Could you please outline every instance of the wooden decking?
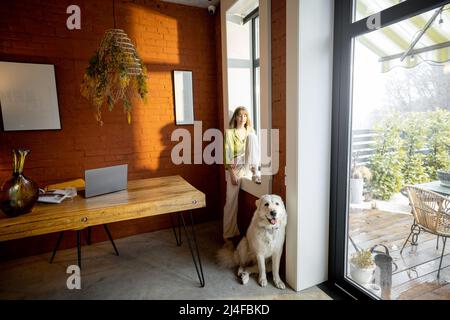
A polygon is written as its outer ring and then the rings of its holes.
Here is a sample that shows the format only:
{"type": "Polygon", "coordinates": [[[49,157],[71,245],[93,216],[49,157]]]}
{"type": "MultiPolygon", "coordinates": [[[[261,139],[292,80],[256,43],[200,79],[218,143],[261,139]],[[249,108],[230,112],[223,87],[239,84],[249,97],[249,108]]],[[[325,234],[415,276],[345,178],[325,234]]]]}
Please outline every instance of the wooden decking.
{"type": "MultiPolygon", "coordinates": [[[[439,242],[439,250],[436,250],[437,236],[422,231],[419,237],[419,246],[412,248],[409,242],[400,256],[400,250],[409,234],[413,219],[411,215],[371,210],[352,209],[350,213],[349,226],[349,233],[353,240],[359,248],[369,249],[376,244],[383,244],[387,246],[394,261],[398,266],[398,270],[393,273],[391,299],[400,300],[421,299],[450,300],[450,241],[448,241],[444,255],[440,276],[440,280],[436,280],[443,243],[441,238],[439,242]]],[[[351,254],[355,250],[350,242],[348,249],[351,254]]]]}

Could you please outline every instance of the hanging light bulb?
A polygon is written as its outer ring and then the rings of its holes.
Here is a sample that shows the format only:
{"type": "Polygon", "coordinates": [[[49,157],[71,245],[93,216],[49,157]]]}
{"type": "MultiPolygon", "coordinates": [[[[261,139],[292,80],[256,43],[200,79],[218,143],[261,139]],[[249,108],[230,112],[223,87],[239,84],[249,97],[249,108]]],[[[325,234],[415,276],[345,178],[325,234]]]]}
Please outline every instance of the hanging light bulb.
{"type": "Polygon", "coordinates": [[[450,63],[448,63],[450,62],[446,63],[443,70],[444,74],[450,74],[450,63]]]}
{"type": "Polygon", "coordinates": [[[114,28],[106,30],[105,34],[101,42],[99,51],[100,57],[106,52],[110,51],[108,47],[111,46],[117,46],[119,50],[125,52],[126,56],[126,70],[128,75],[137,75],[142,74],[143,71],[141,65],[141,61],[133,44],[128,36],[123,29],[116,28],[115,5],[115,1],[113,0],[112,7],[113,5],[113,14],[114,28]]]}
{"type": "Polygon", "coordinates": [[[106,52],[110,53],[110,48],[107,46],[118,46],[126,55],[126,69],[128,75],[140,75],[143,71],[141,65],[141,61],[134,46],[131,41],[127,34],[121,29],[110,29],[106,30],[105,34],[101,42],[99,51],[100,57],[106,52]]]}
{"type": "Polygon", "coordinates": [[[444,21],[442,17],[442,12],[441,10],[439,22],[437,23],[439,23],[439,27],[441,27],[442,29],[444,22],[444,21]]]}

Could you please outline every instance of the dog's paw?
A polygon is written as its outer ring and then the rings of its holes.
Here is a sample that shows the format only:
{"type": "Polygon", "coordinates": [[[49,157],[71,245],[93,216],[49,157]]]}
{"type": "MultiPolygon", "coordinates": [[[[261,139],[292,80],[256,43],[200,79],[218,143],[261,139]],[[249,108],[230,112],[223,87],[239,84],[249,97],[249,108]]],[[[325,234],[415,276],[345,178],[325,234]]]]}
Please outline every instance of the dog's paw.
{"type": "Polygon", "coordinates": [[[242,272],[240,276],[241,278],[242,284],[245,285],[247,284],[249,280],[249,276],[250,276],[248,272],[242,272]]]}
{"type": "Polygon", "coordinates": [[[282,280],[279,279],[277,280],[274,279],[274,283],[277,288],[282,290],[286,288],[285,285],[282,280]]]}
{"type": "Polygon", "coordinates": [[[267,279],[265,278],[259,278],[259,281],[258,281],[261,287],[266,287],[267,285],[267,279]]]}
{"type": "Polygon", "coordinates": [[[245,269],[246,268],[240,267],[239,267],[237,275],[239,277],[244,273],[245,269]]]}

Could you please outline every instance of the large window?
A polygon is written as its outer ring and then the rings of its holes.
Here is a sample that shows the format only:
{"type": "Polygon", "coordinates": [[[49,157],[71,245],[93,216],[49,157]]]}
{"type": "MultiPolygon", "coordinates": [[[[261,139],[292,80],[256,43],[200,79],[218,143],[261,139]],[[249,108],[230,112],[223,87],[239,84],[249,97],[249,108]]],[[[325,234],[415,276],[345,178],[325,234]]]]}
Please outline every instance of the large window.
{"type": "Polygon", "coordinates": [[[260,71],[259,38],[259,8],[257,8],[244,19],[244,23],[251,23],[251,35],[252,43],[251,41],[252,61],[252,85],[253,97],[252,101],[253,107],[253,125],[258,134],[259,128],[260,106],[260,71]]]}
{"type": "Polygon", "coordinates": [[[245,106],[249,111],[252,122],[260,143],[262,182],[259,186],[250,180],[244,179],[241,188],[245,191],[257,197],[271,192],[272,177],[278,170],[278,150],[274,148],[278,140],[278,133],[272,129],[271,116],[271,42],[270,31],[271,21],[270,16],[271,0],[222,0],[221,5],[223,74],[224,122],[224,128],[228,127],[229,120],[236,107],[245,106]]]}
{"type": "Polygon", "coordinates": [[[258,134],[260,127],[260,68],[259,27],[259,8],[256,8],[243,18],[235,19],[231,19],[227,22],[229,55],[228,56],[228,88],[230,100],[230,108],[233,109],[241,105],[246,107],[249,111],[253,126],[258,134]]]}
{"type": "Polygon", "coordinates": [[[449,299],[447,285],[450,280],[450,246],[446,246],[446,240],[450,233],[450,188],[446,188],[442,177],[450,170],[450,71],[450,1],[431,1],[348,0],[336,2],[335,49],[333,103],[333,133],[331,211],[331,273],[333,282],[354,296],[388,300],[415,299],[449,299]]]}

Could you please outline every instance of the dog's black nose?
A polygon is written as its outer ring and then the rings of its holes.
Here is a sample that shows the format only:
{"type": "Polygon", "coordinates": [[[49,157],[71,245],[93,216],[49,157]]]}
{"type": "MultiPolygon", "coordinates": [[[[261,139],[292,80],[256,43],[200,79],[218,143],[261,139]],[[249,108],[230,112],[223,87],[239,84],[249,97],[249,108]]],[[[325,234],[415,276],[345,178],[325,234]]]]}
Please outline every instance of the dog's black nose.
{"type": "Polygon", "coordinates": [[[270,215],[273,217],[275,217],[277,213],[275,210],[271,210],[273,211],[270,211],[270,215]]]}

